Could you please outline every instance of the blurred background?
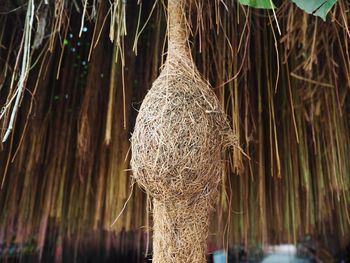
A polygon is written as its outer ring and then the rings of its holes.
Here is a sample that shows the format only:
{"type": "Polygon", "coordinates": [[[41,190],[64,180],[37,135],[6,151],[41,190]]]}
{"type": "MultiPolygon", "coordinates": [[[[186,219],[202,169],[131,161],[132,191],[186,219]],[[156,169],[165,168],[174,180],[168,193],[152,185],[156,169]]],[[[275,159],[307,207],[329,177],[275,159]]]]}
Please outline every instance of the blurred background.
{"type": "MultiPolygon", "coordinates": [[[[129,141],[140,104],[157,76],[166,57],[166,2],[138,0],[2,0],[0,4],[0,170],[0,262],[148,262],[152,255],[152,219],[150,199],[131,181],[129,141]]],[[[309,14],[290,1],[273,1],[277,8],[273,10],[248,7],[235,0],[190,0],[184,11],[191,29],[190,43],[194,60],[204,78],[210,82],[229,118],[232,127],[244,152],[234,149],[227,154],[227,166],[216,207],[208,240],[208,260],[215,262],[305,262],[349,262],[350,218],[349,214],[350,158],[350,113],[349,2],[344,0],[334,1],[325,19],[309,14]],[[282,249],[273,245],[290,244],[282,249]]],[[[322,8],[331,2],[326,1],[322,8]]]]}

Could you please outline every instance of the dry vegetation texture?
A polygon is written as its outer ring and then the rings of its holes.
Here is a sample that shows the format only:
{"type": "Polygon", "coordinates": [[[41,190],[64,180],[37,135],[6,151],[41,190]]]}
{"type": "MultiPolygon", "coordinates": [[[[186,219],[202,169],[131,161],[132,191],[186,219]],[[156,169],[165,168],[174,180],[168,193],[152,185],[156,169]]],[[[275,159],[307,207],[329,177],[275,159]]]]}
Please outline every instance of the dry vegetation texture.
{"type": "Polygon", "coordinates": [[[158,263],[172,262],[195,263],[206,262],[206,243],[209,227],[209,215],[214,205],[218,193],[217,189],[224,170],[224,153],[225,147],[234,136],[214,92],[201,78],[191,58],[182,1],[170,0],[168,4],[168,25],[169,30],[167,58],[161,72],[143,101],[138,114],[131,142],[131,165],[135,179],[154,200],[153,218],[154,224],[153,247],[154,251],[153,262],[158,263]]]}
{"type": "MultiPolygon", "coordinates": [[[[88,252],[98,250],[95,256],[106,257],[114,251],[125,255],[131,247],[135,252],[128,256],[129,261],[140,261],[147,244],[143,226],[153,226],[149,198],[136,187],[130,198],[132,180],[129,164],[129,140],[141,102],[159,74],[166,57],[167,46],[165,9],[166,3],[151,1],[70,1],[66,0],[46,1],[29,0],[25,1],[0,1],[0,69],[1,141],[6,138],[6,142],[0,144],[0,243],[33,244],[40,258],[59,261],[67,255],[72,255],[76,258],[92,257],[88,252]],[[129,201],[115,225],[111,225],[129,197],[129,201]]],[[[309,232],[327,243],[326,237],[335,236],[339,247],[348,240],[350,225],[349,207],[350,165],[350,110],[349,1],[339,0],[325,22],[302,12],[293,4],[283,2],[277,10],[277,18],[282,34],[278,34],[272,12],[245,8],[234,1],[188,0],[186,15],[190,31],[190,44],[193,58],[200,74],[211,83],[220,105],[227,114],[240,146],[249,157],[244,156],[240,149],[235,148],[227,155],[226,170],[215,205],[216,209],[209,232],[211,241],[218,246],[236,244],[242,242],[295,242],[309,232]]],[[[188,100],[196,94],[194,82],[182,91],[188,100]]],[[[178,101],[191,109],[195,101],[178,101]]],[[[220,166],[220,161],[211,165],[220,166]]]]}

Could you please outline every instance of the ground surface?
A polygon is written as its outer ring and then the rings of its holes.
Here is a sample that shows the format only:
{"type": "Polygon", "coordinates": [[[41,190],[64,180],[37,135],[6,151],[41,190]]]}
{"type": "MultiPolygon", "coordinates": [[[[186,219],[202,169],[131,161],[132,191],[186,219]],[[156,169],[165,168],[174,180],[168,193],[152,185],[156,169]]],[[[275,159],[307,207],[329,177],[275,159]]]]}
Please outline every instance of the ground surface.
{"type": "Polygon", "coordinates": [[[272,254],[268,256],[261,262],[264,263],[310,263],[311,261],[297,257],[293,255],[283,254],[272,254]]]}

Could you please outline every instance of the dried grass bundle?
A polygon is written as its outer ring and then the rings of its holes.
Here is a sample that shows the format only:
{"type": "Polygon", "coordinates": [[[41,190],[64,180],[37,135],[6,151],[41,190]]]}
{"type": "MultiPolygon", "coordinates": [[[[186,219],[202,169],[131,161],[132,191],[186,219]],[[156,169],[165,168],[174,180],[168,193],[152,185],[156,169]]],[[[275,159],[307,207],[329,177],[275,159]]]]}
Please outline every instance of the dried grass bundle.
{"type": "Polygon", "coordinates": [[[187,36],[182,1],[168,0],[169,23],[169,40],[167,60],[161,73],[144,99],[138,115],[132,139],[132,155],[131,164],[136,180],[154,199],[154,262],[205,262],[206,240],[208,233],[209,215],[218,192],[217,187],[220,181],[223,168],[223,149],[229,142],[232,134],[224,113],[220,108],[218,100],[208,84],[204,82],[194,65],[187,44],[187,36]]]}
{"type": "MultiPolygon", "coordinates": [[[[7,130],[17,93],[24,53],[30,50],[29,70],[12,131],[5,144],[0,141],[0,181],[3,186],[0,192],[0,238],[7,251],[12,242],[24,249],[28,241],[31,245],[30,252],[19,250],[22,261],[26,261],[25,253],[42,254],[42,262],[67,262],[66,256],[79,255],[79,260],[99,262],[118,253],[117,262],[141,262],[147,252],[146,236],[140,226],[149,225],[148,199],[138,188],[129,200],[128,152],[130,135],[136,114],[132,109],[145,96],[146,90],[157,77],[162,60],[166,22],[163,1],[147,1],[44,0],[38,1],[5,1],[0,7],[0,90],[1,140],[7,130]],[[27,3],[34,3],[35,10],[28,50],[24,52],[22,40],[26,34],[33,8],[27,3]],[[36,50],[33,45],[37,40],[43,44],[36,50]],[[93,242],[93,246],[84,245],[89,237],[93,242]],[[111,223],[124,211],[111,229],[111,223]],[[89,29],[78,38],[82,28],[89,29]]],[[[340,249],[349,243],[350,223],[350,169],[349,148],[350,108],[349,1],[339,0],[326,22],[305,13],[289,1],[285,1],[275,10],[282,34],[278,35],[272,12],[247,8],[234,1],[208,0],[192,0],[185,3],[186,22],[191,30],[190,38],[193,58],[201,74],[213,84],[221,106],[229,115],[235,135],[250,159],[244,158],[238,146],[228,157],[226,181],[220,183],[216,213],[211,222],[210,244],[229,249],[243,242],[248,247],[268,243],[297,242],[310,234],[324,244],[331,244],[340,249]]],[[[162,203],[154,201],[155,212],[166,216],[162,225],[155,225],[156,233],[163,233],[167,240],[175,228],[165,228],[181,205],[161,207],[162,203]]],[[[196,76],[192,61],[187,62],[177,49],[172,48],[173,64],[180,63],[187,65],[186,75],[196,76]]],[[[191,224],[189,217],[183,217],[189,229],[206,223],[191,224]]],[[[187,236],[186,228],[182,228],[181,240],[187,236]]],[[[191,244],[192,250],[202,249],[191,244]]],[[[194,243],[204,238],[200,234],[194,243]]]]}

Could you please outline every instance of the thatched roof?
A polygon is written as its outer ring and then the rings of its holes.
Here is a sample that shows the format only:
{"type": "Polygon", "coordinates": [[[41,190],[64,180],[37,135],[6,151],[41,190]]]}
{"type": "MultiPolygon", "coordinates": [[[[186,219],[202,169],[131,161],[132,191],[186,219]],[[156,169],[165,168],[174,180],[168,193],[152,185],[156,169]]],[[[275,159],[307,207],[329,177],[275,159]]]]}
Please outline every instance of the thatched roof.
{"type": "MultiPolygon", "coordinates": [[[[1,139],[7,140],[0,144],[0,243],[23,243],[33,239],[41,254],[46,241],[55,245],[50,253],[55,254],[69,240],[77,249],[81,247],[86,233],[91,232],[110,249],[117,246],[104,231],[134,230],[149,224],[151,218],[147,211],[147,197],[137,188],[132,191],[128,161],[129,140],[140,103],[156,77],[165,58],[166,44],[166,26],[165,5],[160,1],[99,1],[29,0],[25,1],[4,1],[0,6],[0,75],[1,139]],[[110,225],[123,208],[126,200],[130,200],[115,225],[110,225]]],[[[340,244],[345,244],[349,238],[350,134],[349,95],[350,86],[349,29],[349,1],[339,0],[325,21],[304,12],[285,0],[275,11],[281,32],[279,36],[276,21],[271,11],[251,9],[234,1],[189,0],[187,16],[192,31],[191,39],[192,53],[200,72],[212,85],[231,122],[245,156],[238,148],[228,155],[227,170],[211,232],[216,234],[212,239],[213,243],[231,245],[242,242],[296,242],[309,233],[325,242],[326,236],[336,236],[340,244]]],[[[135,236],[131,243],[144,245],[144,239],[135,236]]]]}

